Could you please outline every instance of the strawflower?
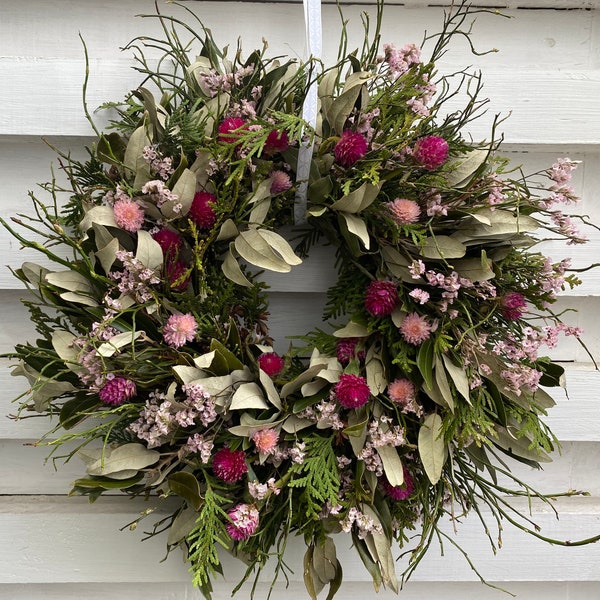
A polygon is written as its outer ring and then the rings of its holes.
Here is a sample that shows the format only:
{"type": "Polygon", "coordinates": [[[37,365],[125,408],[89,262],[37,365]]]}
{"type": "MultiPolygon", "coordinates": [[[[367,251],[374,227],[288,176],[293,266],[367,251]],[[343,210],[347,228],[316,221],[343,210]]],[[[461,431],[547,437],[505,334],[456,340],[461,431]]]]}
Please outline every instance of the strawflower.
{"type": "Polygon", "coordinates": [[[135,232],[142,228],[145,215],[144,211],[135,201],[128,199],[120,199],[122,200],[117,200],[113,206],[114,218],[117,226],[129,232],[135,232]]]}
{"type": "Polygon", "coordinates": [[[429,338],[432,330],[432,327],[425,317],[413,312],[404,318],[400,326],[400,332],[403,338],[409,343],[415,345],[419,345],[429,338]]]}
{"type": "Polygon", "coordinates": [[[413,200],[402,198],[396,198],[395,200],[386,204],[386,206],[394,222],[399,225],[405,225],[418,222],[421,210],[417,202],[413,200]]]}
{"type": "Polygon", "coordinates": [[[163,336],[166,343],[170,346],[178,348],[194,340],[197,331],[198,325],[192,314],[181,314],[171,315],[168,319],[163,329],[163,336]]]}

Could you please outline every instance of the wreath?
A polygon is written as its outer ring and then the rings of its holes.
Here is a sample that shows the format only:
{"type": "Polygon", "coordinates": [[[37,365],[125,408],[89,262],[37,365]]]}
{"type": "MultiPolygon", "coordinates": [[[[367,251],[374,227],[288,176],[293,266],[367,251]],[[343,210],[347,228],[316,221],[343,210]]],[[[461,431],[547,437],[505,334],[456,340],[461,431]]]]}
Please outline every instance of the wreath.
{"type": "Polygon", "coordinates": [[[549,500],[511,474],[507,458],[538,467],[558,445],[542,418],[555,401],[542,387],[563,385],[563,369],[540,353],[561,334],[580,336],[551,310],[558,291],[579,282],[566,259],[555,263],[536,249],[544,229],[572,244],[584,241],[571,219],[556,206],[578,200],[568,184],[575,162],[562,158],[546,170],[526,177],[499,155],[495,121],[490,141],[474,143],[461,132],[482,110],[479,76],[462,71],[452,76],[438,76],[435,65],[455,35],[468,36],[471,10],[463,4],[446,12],[441,33],[424,37],[432,58],[424,61],[419,45],[379,45],[380,5],[373,36],[366,25],[362,51],[348,52],[344,29],[338,64],[322,70],[318,62],[268,57],[266,45],[244,59],[240,48],[230,59],[198,19],[198,33],[185,21],[158,13],[163,39],[140,37],[129,44],[144,82],[121,102],[105,104],[113,119],[82,161],[57,150],[68,185],[43,185],[53,200],[48,205],[31,193],[36,215],[17,220],[21,230],[2,222],[21,243],[42,253],[46,266],[26,263],[14,273],[32,292],[25,302],[40,338],[15,347],[15,373],[31,383],[17,417],[33,412],[52,418],[50,431],[38,443],[50,446],[55,457],[81,457],[86,475],[74,482],[71,493],[95,500],[110,489],[144,496],[164,513],[150,533],[168,530],[168,548],[184,548],[194,583],[209,597],[213,575],[221,571],[219,546],[247,563],[246,580],[274,558],[276,576],[287,572],[282,553],[291,534],[305,539],[304,579],[311,599],[328,585],[331,599],[343,581],[334,541],[345,531],[376,585],[399,589],[393,545],[407,558],[401,582],[412,574],[434,538],[449,539],[439,521],[475,510],[493,547],[499,546],[479,507],[486,506],[492,523],[508,522],[548,541],[510,501],[498,475],[513,481],[513,494],[549,500]],[[292,273],[317,243],[330,248],[338,277],[328,290],[323,326],[301,336],[286,354],[274,352],[268,326],[268,295],[262,272],[292,273]],[[319,114],[313,128],[300,117],[310,86],[318,86],[319,114]],[[463,110],[447,112],[446,102],[461,91],[468,95],[463,110]],[[164,51],[155,67],[143,53],[147,46],[164,51]],[[303,157],[310,162],[305,180],[296,171],[303,157]],[[302,222],[294,222],[294,208],[306,201],[302,222]],[[43,236],[43,243],[29,239],[23,229],[43,236]]]}

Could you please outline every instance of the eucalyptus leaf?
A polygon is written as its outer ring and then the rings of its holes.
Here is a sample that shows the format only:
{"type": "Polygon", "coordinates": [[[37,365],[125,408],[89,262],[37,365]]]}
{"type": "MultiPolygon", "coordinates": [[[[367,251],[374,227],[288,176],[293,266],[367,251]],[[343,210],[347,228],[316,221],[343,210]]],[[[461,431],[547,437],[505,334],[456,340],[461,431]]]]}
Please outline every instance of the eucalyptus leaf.
{"type": "Polygon", "coordinates": [[[386,264],[392,275],[404,282],[415,284],[419,278],[415,279],[408,268],[410,263],[406,257],[405,257],[392,246],[386,245],[382,245],[380,249],[381,254],[386,264]]]}
{"type": "Polygon", "coordinates": [[[199,482],[193,474],[185,471],[180,471],[169,476],[168,480],[169,490],[184,499],[189,507],[197,511],[202,506],[202,500],[199,482]]]}
{"type": "Polygon", "coordinates": [[[159,243],[153,239],[150,233],[144,230],[137,231],[137,248],[135,256],[145,267],[153,271],[157,271],[162,267],[164,259],[162,249],[159,243]]]}
{"type": "Polygon", "coordinates": [[[261,369],[259,369],[259,379],[261,384],[263,388],[266,393],[268,401],[279,410],[283,410],[280,398],[275,386],[271,378],[261,369]]]}
{"type": "Polygon", "coordinates": [[[314,549],[313,558],[313,566],[319,578],[322,582],[327,583],[331,581],[335,578],[337,571],[336,567],[337,559],[334,541],[328,536],[322,541],[317,541],[314,549]]]}
{"type": "Polygon", "coordinates": [[[227,219],[221,226],[218,236],[216,241],[226,241],[231,239],[235,237],[240,233],[236,225],[232,219],[227,219]]]}
{"type": "Polygon", "coordinates": [[[45,267],[43,267],[35,263],[29,262],[24,262],[21,267],[21,271],[26,280],[34,285],[38,286],[45,279],[45,275],[50,271],[45,267]]]}
{"type": "Polygon", "coordinates": [[[226,252],[224,261],[221,265],[221,270],[226,277],[235,283],[244,287],[252,287],[252,283],[248,280],[242,271],[237,260],[233,254],[232,249],[235,245],[232,243],[229,250],[226,252]]]}
{"type": "Polygon", "coordinates": [[[138,443],[128,443],[112,449],[108,447],[93,449],[86,449],[84,455],[80,450],[79,454],[86,463],[86,471],[88,475],[109,477],[113,474],[126,470],[133,471],[133,474],[130,474],[126,477],[119,477],[124,479],[132,477],[134,473],[157,462],[160,457],[160,453],[154,450],[150,450],[143,445],[138,443]]]}
{"type": "Polygon", "coordinates": [[[375,185],[369,182],[365,182],[360,187],[339,199],[331,205],[331,209],[348,213],[356,214],[366,209],[373,203],[380,191],[382,184],[375,185]]]}
{"type": "Polygon", "coordinates": [[[269,406],[260,387],[254,382],[241,384],[232,396],[229,408],[231,410],[254,409],[264,409],[269,408],[269,406]]]}
{"type": "Polygon", "coordinates": [[[466,248],[463,243],[451,237],[443,235],[437,235],[434,237],[428,237],[425,241],[421,249],[421,253],[425,258],[434,259],[446,259],[462,258],[466,252],[466,248]]]}
{"type": "Polygon", "coordinates": [[[364,325],[355,321],[350,321],[347,325],[342,328],[337,330],[333,333],[334,337],[341,338],[345,338],[356,337],[360,338],[369,336],[370,333],[367,327],[364,325]]]}
{"type": "Polygon", "coordinates": [[[328,111],[328,121],[334,132],[341,136],[348,118],[354,109],[355,104],[361,93],[362,86],[357,85],[344,92],[334,99],[328,111]]]}
{"type": "Polygon", "coordinates": [[[350,213],[342,212],[340,214],[345,221],[348,231],[360,239],[367,251],[370,247],[370,239],[368,230],[364,220],[350,213]]]}
{"type": "Polygon", "coordinates": [[[99,261],[105,273],[108,274],[110,271],[116,259],[116,252],[119,250],[120,246],[119,242],[117,238],[113,238],[110,242],[101,249],[94,253],[99,261]]]}
{"type": "Polygon", "coordinates": [[[183,384],[188,384],[205,376],[205,372],[198,368],[185,365],[176,365],[171,367],[183,384]]]}
{"type": "Polygon", "coordinates": [[[242,258],[252,265],[272,271],[286,273],[291,271],[291,265],[279,255],[275,253],[272,247],[260,233],[258,229],[250,229],[239,233],[234,242],[236,250],[242,258]]]}
{"type": "Polygon", "coordinates": [[[111,227],[117,227],[114,217],[114,212],[112,207],[101,205],[103,206],[94,206],[88,210],[86,212],[79,225],[81,231],[86,232],[95,224],[111,227]]]}
{"type": "Polygon", "coordinates": [[[171,191],[177,196],[177,200],[170,200],[164,203],[161,208],[162,214],[167,218],[176,218],[181,215],[187,215],[191,206],[196,192],[197,182],[195,173],[189,169],[186,168],[181,174],[171,191]],[[175,212],[174,208],[176,204],[181,204],[181,212],[175,212]]]}
{"type": "Polygon", "coordinates": [[[146,123],[144,123],[133,132],[127,144],[123,161],[124,166],[135,176],[134,187],[140,190],[144,183],[151,179],[149,166],[143,155],[144,147],[151,145],[152,141],[148,135],[146,123]]]}
{"type": "Polygon", "coordinates": [[[442,359],[446,370],[450,376],[459,394],[464,398],[467,403],[471,404],[470,389],[469,381],[464,368],[455,364],[449,356],[443,354],[442,359]]]}
{"type": "Polygon", "coordinates": [[[313,421],[307,419],[303,419],[295,415],[291,415],[283,422],[282,428],[286,433],[294,434],[300,431],[313,425],[313,421]]]}
{"type": "Polygon", "coordinates": [[[475,149],[468,152],[463,156],[455,160],[448,164],[448,168],[445,174],[446,181],[448,186],[454,188],[458,188],[463,187],[469,183],[473,176],[486,160],[489,154],[489,150],[475,149]]]}
{"type": "Polygon", "coordinates": [[[435,382],[445,402],[451,411],[454,412],[454,399],[442,360],[436,354],[434,361],[435,382]]]}
{"type": "Polygon", "coordinates": [[[99,303],[93,298],[87,295],[82,294],[77,292],[65,292],[60,294],[60,297],[64,300],[68,302],[76,303],[81,304],[86,306],[95,307],[99,306],[99,303]]]}
{"type": "Polygon", "coordinates": [[[92,283],[85,277],[76,271],[72,270],[66,270],[68,271],[51,272],[47,272],[44,279],[50,284],[56,287],[70,291],[77,292],[82,292],[92,294],[94,290],[92,283]]]}
{"type": "Polygon", "coordinates": [[[173,521],[169,529],[167,540],[167,546],[173,546],[186,539],[195,527],[198,516],[198,511],[194,508],[189,506],[179,512],[173,521]]]}
{"type": "Polygon", "coordinates": [[[446,446],[443,436],[443,431],[442,418],[436,413],[431,413],[425,418],[418,435],[418,451],[425,471],[431,483],[435,485],[440,479],[446,456],[446,446]]]}
{"type": "Polygon", "coordinates": [[[107,357],[113,356],[118,350],[126,346],[132,345],[143,333],[142,331],[128,331],[116,335],[100,345],[97,349],[98,356],[107,357]]]}
{"type": "Polygon", "coordinates": [[[492,268],[493,264],[491,260],[483,256],[479,259],[475,258],[462,259],[453,261],[453,266],[460,276],[469,279],[474,282],[478,282],[487,281],[494,278],[495,274],[492,268]]]}
{"type": "Polygon", "coordinates": [[[403,485],[404,481],[404,476],[402,463],[395,446],[384,445],[377,448],[377,452],[381,460],[386,477],[391,485],[395,487],[403,485]]]}

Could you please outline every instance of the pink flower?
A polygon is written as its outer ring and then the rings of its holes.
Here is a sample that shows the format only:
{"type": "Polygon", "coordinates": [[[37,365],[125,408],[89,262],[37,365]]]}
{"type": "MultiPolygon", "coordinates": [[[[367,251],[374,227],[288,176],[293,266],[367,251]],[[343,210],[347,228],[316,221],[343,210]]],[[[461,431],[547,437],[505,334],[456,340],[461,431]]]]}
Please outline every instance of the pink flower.
{"type": "Polygon", "coordinates": [[[344,365],[350,362],[352,359],[356,358],[360,361],[365,359],[365,352],[363,349],[356,354],[356,346],[359,341],[359,338],[344,338],[337,343],[336,350],[337,360],[344,365]]]}
{"type": "Polygon", "coordinates": [[[390,215],[397,225],[403,225],[418,222],[421,211],[419,205],[413,200],[401,198],[396,198],[395,200],[386,204],[386,206],[390,213],[390,215]]]}
{"type": "Polygon", "coordinates": [[[156,232],[152,235],[153,239],[160,245],[166,259],[175,259],[182,247],[183,241],[180,235],[171,229],[163,228],[156,232]]]}
{"type": "Polygon", "coordinates": [[[229,511],[228,515],[232,522],[227,524],[226,529],[228,534],[233,540],[238,541],[247,539],[255,533],[259,524],[259,511],[254,505],[244,504],[238,504],[229,511]]]}
{"type": "Polygon", "coordinates": [[[129,232],[136,232],[141,228],[143,223],[145,214],[143,209],[136,203],[129,199],[120,199],[114,203],[113,208],[115,222],[117,226],[129,232]]]}
{"type": "Polygon", "coordinates": [[[292,187],[292,183],[291,179],[289,175],[283,171],[279,170],[275,170],[270,173],[271,182],[270,191],[271,195],[275,195],[286,191],[292,187]]]}
{"type": "Polygon", "coordinates": [[[409,380],[405,378],[400,379],[396,379],[388,385],[388,395],[392,401],[403,406],[408,404],[415,400],[415,392],[416,392],[414,384],[409,380]]]}
{"type": "Polygon", "coordinates": [[[203,191],[199,191],[194,196],[188,215],[200,229],[210,229],[214,224],[216,220],[216,216],[214,206],[216,199],[216,195],[203,191]]]}
{"type": "Polygon", "coordinates": [[[370,390],[365,378],[351,374],[342,374],[338,382],[334,388],[335,394],[339,403],[346,408],[356,408],[366,404],[370,396],[370,390]]]}
{"type": "Polygon", "coordinates": [[[446,140],[437,136],[428,136],[420,139],[416,142],[413,151],[413,156],[418,163],[424,168],[428,170],[434,170],[444,164],[448,157],[449,147],[446,140]]]}
{"type": "Polygon", "coordinates": [[[419,345],[429,338],[431,333],[432,327],[425,318],[414,312],[405,317],[400,326],[400,333],[407,342],[414,345],[419,345]]]}
{"type": "Polygon", "coordinates": [[[362,134],[348,130],[344,130],[339,141],[336,144],[334,148],[334,154],[337,162],[344,167],[350,167],[367,153],[368,145],[366,138],[362,134]]]}
{"type": "Polygon", "coordinates": [[[414,481],[407,469],[403,466],[404,481],[401,486],[392,486],[384,475],[382,479],[382,485],[386,494],[394,500],[398,501],[407,499],[414,492],[414,481]]]}
{"type": "Polygon", "coordinates": [[[261,354],[258,358],[258,362],[259,366],[269,377],[273,377],[279,374],[283,370],[284,364],[284,359],[277,354],[273,352],[268,352],[261,354]]]}
{"type": "Polygon", "coordinates": [[[173,347],[178,348],[193,340],[196,334],[198,325],[192,314],[189,313],[185,314],[176,314],[169,317],[163,329],[163,336],[166,343],[173,347]]]}
{"type": "Polygon", "coordinates": [[[257,431],[252,435],[252,439],[258,451],[262,454],[269,454],[273,452],[277,445],[279,434],[275,429],[263,429],[258,431],[257,431]]]}
{"type": "Polygon", "coordinates": [[[180,292],[186,290],[190,281],[189,275],[185,276],[188,266],[184,261],[178,260],[169,260],[165,266],[165,274],[170,286],[171,290],[180,292]]]}
{"type": "Polygon", "coordinates": [[[217,478],[229,483],[233,483],[238,481],[247,473],[248,469],[245,459],[245,453],[241,450],[230,450],[227,446],[214,453],[212,468],[217,478]]]}
{"type": "Polygon", "coordinates": [[[230,117],[223,120],[218,127],[218,141],[228,143],[237,143],[240,137],[241,129],[245,128],[246,122],[244,119],[237,117],[230,117]]]}
{"type": "Polygon", "coordinates": [[[523,295],[517,292],[510,292],[501,299],[501,312],[504,317],[509,320],[517,320],[523,315],[523,310],[526,306],[526,301],[523,295]]]}
{"type": "Polygon", "coordinates": [[[283,152],[288,149],[290,144],[288,135],[286,131],[281,131],[281,132],[273,130],[269,134],[266,140],[263,152],[268,156],[283,152]]]}
{"type": "Polygon", "coordinates": [[[375,280],[370,283],[365,294],[365,309],[372,315],[378,317],[386,316],[392,313],[398,302],[398,292],[396,284],[390,281],[383,281],[375,280]]]}
{"type": "Polygon", "coordinates": [[[110,405],[118,406],[135,396],[137,392],[135,383],[128,379],[121,377],[115,377],[115,378],[107,380],[103,387],[99,391],[99,396],[103,403],[110,405]]]}

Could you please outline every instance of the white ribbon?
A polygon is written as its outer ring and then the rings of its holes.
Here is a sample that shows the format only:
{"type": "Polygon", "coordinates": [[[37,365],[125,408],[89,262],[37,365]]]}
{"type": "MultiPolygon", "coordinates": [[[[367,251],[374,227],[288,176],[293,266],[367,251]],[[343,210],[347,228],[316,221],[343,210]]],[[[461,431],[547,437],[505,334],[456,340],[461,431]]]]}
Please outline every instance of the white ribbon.
{"type": "MultiPolygon", "coordinates": [[[[300,182],[297,190],[294,211],[294,220],[296,224],[303,223],[306,219],[308,181],[313,152],[313,144],[303,143],[299,150],[297,168],[297,181],[300,182]]],[[[321,0],[303,0],[308,57],[320,58],[322,53],[321,0]]],[[[318,107],[317,85],[314,81],[308,89],[304,103],[302,117],[312,128],[316,126],[318,107]]]]}

